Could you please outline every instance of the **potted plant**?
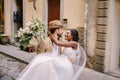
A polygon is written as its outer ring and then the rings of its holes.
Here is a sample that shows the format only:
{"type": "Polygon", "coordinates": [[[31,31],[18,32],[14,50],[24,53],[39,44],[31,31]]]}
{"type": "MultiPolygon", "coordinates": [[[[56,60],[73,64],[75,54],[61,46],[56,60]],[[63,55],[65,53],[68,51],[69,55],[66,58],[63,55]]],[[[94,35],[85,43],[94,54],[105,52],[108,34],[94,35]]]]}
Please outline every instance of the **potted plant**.
{"type": "Polygon", "coordinates": [[[32,18],[27,24],[27,25],[24,29],[20,28],[18,32],[17,37],[19,37],[19,40],[18,45],[21,49],[26,50],[30,42],[30,41],[33,37],[37,39],[38,43],[40,43],[42,39],[44,39],[46,37],[46,33],[47,29],[45,25],[39,20],[34,18],[32,18]]]}

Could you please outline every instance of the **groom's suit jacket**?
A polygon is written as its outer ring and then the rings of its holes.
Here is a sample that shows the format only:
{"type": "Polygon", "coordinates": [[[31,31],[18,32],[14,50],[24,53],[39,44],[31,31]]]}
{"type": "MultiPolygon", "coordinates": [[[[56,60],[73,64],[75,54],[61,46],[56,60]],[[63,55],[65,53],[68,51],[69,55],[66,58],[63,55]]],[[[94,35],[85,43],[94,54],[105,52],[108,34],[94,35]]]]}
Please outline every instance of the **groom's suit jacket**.
{"type": "Polygon", "coordinates": [[[50,38],[49,37],[43,40],[42,41],[39,45],[37,50],[37,54],[43,53],[46,52],[52,52],[53,46],[53,44],[50,38]]]}

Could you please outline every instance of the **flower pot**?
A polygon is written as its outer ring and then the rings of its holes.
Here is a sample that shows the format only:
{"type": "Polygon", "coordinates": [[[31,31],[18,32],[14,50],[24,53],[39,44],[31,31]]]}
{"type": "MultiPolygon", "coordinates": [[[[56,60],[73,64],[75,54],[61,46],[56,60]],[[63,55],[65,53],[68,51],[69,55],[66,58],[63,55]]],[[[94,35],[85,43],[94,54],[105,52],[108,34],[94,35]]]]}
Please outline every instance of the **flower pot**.
{"type": "Polygon", "coordinates": [[[28,47],[28,52],[34,52],[35,50],[33,45],[28,45],[27,49],[28,47]]]}
{"type": "Polygon", "coordinates": [[[23,46],[20,46],[20,50],[22,50],[28,52],[34,52],[35,50],[33,46],[32,45],[28,45],[28,46],[25,50],[23,46]]]}
{"type": "Polygon", "coordinates": [[[1,42],[1,44],[5,45],[9,43],[10,39],[9,41],[9,36],[5,35],[2,35],[1,42]]]}

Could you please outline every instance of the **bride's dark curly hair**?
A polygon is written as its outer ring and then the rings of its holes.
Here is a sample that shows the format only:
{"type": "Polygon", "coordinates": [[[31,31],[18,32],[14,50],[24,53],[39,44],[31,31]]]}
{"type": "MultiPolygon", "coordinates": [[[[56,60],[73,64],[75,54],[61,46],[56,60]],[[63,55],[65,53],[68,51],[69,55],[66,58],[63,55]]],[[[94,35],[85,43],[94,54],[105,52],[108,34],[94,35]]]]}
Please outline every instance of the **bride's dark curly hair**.
{"type": "Polygon", "coordinates": [[[79,40],[79,35],[77,30],[75,29],[69,29],[71,32],[72,38],[73,36],[73,41],[74,41],[78,42],[79,40]]]}

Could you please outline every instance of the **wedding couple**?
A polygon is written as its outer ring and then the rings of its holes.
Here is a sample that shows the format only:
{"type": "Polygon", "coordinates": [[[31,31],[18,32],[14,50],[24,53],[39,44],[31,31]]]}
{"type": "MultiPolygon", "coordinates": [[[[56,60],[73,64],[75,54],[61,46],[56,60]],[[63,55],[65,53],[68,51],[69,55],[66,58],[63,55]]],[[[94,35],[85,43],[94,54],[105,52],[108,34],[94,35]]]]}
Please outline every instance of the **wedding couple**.
{"type": "Polygon", "coordinates": [[[65,40],[68,40],[66,41],[60,41],[59,38],[60,37],[62,33],[62,29],[63,27],[60,21],[58,20],[54,20],[50,22],[49,23],[49,28],[48,26],[49,33],[49,37],[42,41],[38,48],[38,53],[39,53],[28,65],[22,72],[18,77],[17,80],[75,80],[76,74],[74,72],[73,65],[77,64],[79,61],[80,56],[81,52],[84,52],[82,48],[81,47],[78,42],[79,38],[78,39],[78,34],[77,30],[73,29],[70,29],[66,31],[65,40]]]}

